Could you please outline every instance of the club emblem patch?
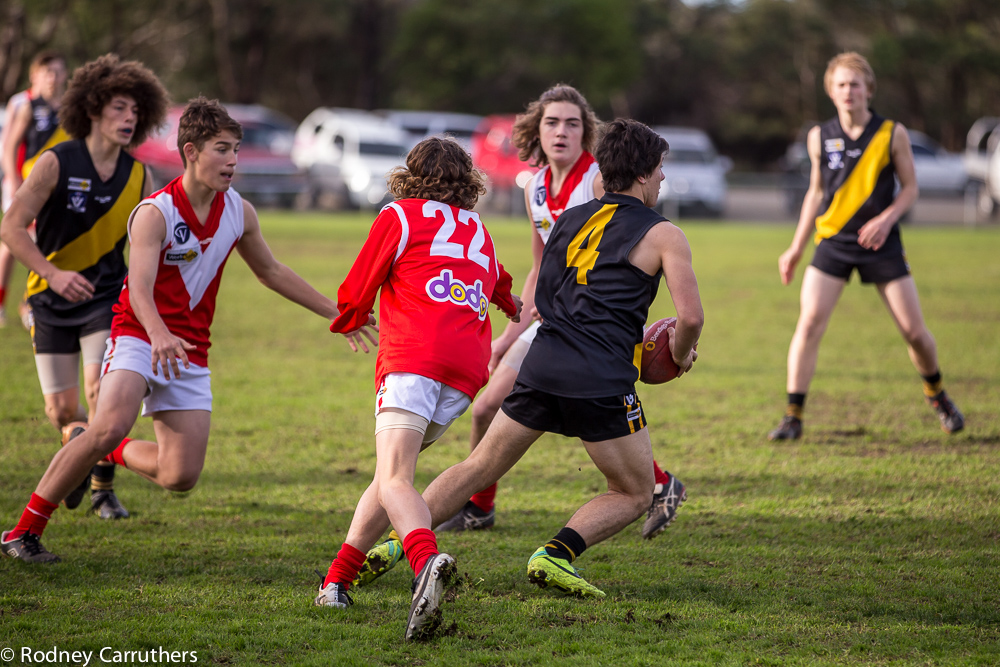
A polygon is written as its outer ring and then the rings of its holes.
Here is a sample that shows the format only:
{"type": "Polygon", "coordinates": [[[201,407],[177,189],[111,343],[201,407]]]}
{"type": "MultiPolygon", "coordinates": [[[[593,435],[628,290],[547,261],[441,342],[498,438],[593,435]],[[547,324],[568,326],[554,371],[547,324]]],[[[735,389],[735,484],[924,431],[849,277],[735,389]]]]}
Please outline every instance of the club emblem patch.
{"type": "Polygon", "coordinates": [[[189,227],[186,224],[182,223],[176,226],[173,235],[174,239],[178,245],[186,244],[190,238],[191,234],[189,227]]]}
{"type": "Polygon", "coordinates": [[[82,192],[73,192],[69,195],[67,207],[71,212],[83,213],[86,211],[87,195],[82,192]]]}

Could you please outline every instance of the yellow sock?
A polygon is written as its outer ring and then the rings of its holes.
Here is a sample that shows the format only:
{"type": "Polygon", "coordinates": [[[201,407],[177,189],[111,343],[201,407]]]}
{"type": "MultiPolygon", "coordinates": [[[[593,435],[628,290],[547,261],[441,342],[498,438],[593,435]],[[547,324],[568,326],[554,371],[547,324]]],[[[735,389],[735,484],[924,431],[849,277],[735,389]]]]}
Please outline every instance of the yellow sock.
{"type": "Polygon", "coordinates": [[[397,532],[393,529],[392,529],[389,534],[388,539],[394,540],[401,541],[401,539],[397,532]]]}

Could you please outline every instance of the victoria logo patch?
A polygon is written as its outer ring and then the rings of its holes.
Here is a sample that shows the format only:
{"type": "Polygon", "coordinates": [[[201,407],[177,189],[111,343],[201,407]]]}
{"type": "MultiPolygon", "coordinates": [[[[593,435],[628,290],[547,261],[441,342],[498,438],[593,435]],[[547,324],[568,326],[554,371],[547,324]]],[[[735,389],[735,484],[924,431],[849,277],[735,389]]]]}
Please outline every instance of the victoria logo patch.
{"type": "Polygon", "coordinates": [[[534,202],[536,206],[541,206],[545,203],[547,196],[547,192],[546,187],[543,185],[536,189],[534,196],[534,202]]]}
{"type": "Polygon", "coordinates": [[[86,211],[87,195],[82,192],[71,192],[68,199],[67,208],[71,211],[79,213],[83,213],[86,211]]]}
{"type": "Polygon", "coordinates": [[[180,223],[175,228],[173,236],[177,244],[184,245],[190,238],[191,232],[188,226],[184,223],[180,223]]]}

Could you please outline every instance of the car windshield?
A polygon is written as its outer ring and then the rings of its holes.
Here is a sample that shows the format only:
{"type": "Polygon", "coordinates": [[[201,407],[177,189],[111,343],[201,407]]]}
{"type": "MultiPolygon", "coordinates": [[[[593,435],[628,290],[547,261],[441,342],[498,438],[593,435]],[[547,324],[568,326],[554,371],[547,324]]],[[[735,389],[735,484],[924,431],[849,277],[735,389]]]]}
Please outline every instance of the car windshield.
{"type": "Polygon", "coordinates": [[[715,159],[715,154],[711,151],[684,149],[671,149],[666,157],[666,161],[674,163],[701,164],[711,164],[715,159]]]}
{"type": "Polygon", "coordinates": [[[405,148],[399,144],[395,144],[371,142],[361,142],[359,145],[359,152],[363,155],[373,155],[397,157],[403,156],[406,152],[405,148]]]}
{"type": "Polygon", "coordinates": [[[244,123],[242,145],[263,148],[279,154],[290,154],[294,139],[294,130],[285,127],[264,123],[244,123]]]}

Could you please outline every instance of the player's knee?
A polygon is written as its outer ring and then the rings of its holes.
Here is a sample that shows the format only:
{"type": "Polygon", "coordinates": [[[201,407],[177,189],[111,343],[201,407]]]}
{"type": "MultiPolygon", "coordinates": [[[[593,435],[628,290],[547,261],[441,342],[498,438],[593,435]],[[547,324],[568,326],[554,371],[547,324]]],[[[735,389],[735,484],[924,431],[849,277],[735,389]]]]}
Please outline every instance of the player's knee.
{"type": "Polygon", "coordinates": [[[500,404],[493,400],[488,394],[484,394],[478,400],[474,402],[472,409],[472,419],[476,426],[480,428],[482,433],[486,430],[492,422],[500,408],[500,404]]]}
{"type": "Polygon", "coordinates": [[[57,429],[75,420],[77,413],[76,406],[63,405],[57,404],[48,404],[45,408],[46,415],[50,421],[57,429]]]}
{"type": "Polygon", "coordinates": [[[385,507],[387,502],[390,503],[413,489],[412,485],[406,480],[400,477],[391,477],[385,480],[380,480],[379,487],[378,498],[381,505],[385,507]]]}
{"type": "Polygon", "coordinates": [[[195,487],[200,477],[200,472],[188,471],[177,471],[170,474],[158,476],[158,480],[163,488],[169,491],[182,492],[189,491],[195,487]]]}

